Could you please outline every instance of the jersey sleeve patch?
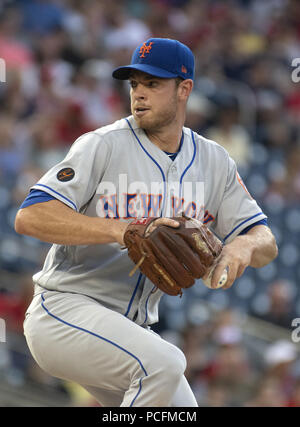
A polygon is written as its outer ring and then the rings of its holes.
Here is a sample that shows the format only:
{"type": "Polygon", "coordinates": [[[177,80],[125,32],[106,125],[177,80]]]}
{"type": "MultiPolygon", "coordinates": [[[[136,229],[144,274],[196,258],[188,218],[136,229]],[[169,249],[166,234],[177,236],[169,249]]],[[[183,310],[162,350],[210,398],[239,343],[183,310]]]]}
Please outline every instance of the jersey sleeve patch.
{"type": "Polygon", "coordinates": [[[62,168],[57,174],[57,179],[60,181],[65,182],[69,181],[73,179],[75,175],[75,173],[74,169],[70,168],[62,168]]]}

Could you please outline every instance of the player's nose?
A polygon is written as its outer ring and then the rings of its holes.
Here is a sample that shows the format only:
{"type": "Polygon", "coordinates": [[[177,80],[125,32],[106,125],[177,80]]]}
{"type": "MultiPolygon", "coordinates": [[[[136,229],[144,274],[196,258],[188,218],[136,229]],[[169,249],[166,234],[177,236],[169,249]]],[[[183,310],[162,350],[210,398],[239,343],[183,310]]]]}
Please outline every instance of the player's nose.
{"type": "Polygon", "coordinates": [[[144,86],[140,84],[137,84],[133,91],[133,95],[134,99],[138,100],[141,99],[145,99],[146,97],[146,92],[144,86]]]}

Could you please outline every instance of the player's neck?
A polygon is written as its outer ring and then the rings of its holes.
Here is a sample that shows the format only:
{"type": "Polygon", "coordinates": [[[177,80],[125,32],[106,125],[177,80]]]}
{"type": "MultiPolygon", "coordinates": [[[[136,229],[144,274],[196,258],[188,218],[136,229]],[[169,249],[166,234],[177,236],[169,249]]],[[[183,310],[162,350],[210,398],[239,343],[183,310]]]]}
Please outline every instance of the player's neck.
{"type": "Polygon", "coordinates": [[[159,131],[155,131],[145,130],[145,132],[150,141],[157,146],[162,150],[172,153],[176,153],[179,148],[182,135],[182,126],[178,126],[171,129],[170,128],[166,129],[160,129],[159,131]]]}

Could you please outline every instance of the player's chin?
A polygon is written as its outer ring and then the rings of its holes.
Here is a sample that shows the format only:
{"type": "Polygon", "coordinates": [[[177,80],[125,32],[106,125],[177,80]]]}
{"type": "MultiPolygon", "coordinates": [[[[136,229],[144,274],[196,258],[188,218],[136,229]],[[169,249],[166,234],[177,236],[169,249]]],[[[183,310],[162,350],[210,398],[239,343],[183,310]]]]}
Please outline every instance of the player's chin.
{"type": "Polygon", "coordinates": [[[134,118],[138,126],[142,128],[147,129],[152,127],[152,121],[153,121],[150,116],[150,114],[145,114],[142,116],[141,116],[137,114],[133,113],[134,118]]]}

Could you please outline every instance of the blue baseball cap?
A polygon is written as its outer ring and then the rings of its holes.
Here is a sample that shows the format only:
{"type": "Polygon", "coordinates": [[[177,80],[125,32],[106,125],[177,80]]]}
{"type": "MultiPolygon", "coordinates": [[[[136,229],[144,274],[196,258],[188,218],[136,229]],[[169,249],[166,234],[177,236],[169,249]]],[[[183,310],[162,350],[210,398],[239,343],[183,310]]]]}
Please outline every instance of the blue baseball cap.
{"type": "Polygon", "coordinates": [[[191,50],[184,44],[176,40],[165,38],[151,38],[138,46],[132,55],[131,64],[127,66],[123,66],[118,68],[113,71],[112,76],[117,79],[122,80],[126,80],[129,78],[131,70],[138,70],[160,78],[173,78],[180,77],[184,79],[194,79],[194,56],[191,50]]]}

